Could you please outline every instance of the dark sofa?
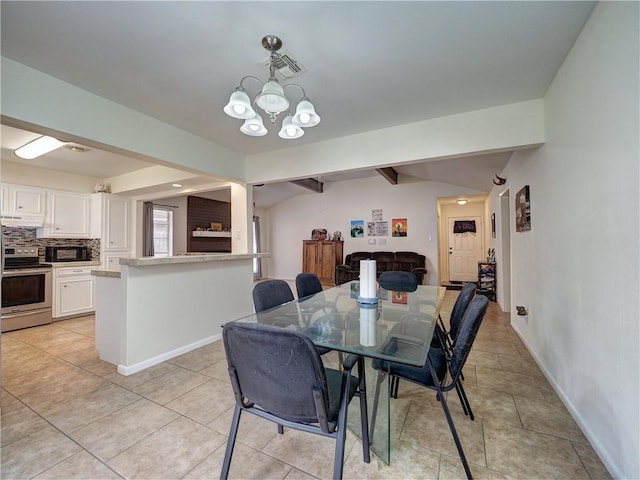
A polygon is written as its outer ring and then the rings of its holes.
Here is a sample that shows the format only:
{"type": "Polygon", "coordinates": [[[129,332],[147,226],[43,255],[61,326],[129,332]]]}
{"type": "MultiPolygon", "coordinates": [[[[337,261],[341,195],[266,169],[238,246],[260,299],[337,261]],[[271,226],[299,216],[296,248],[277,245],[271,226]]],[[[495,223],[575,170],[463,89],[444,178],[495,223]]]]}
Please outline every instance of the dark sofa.
{"type": "Polygon", "coordinates": [[[425,256],[414,252],[393,252],[379,251],[377,252],[354,252],[346,256],[344,264],[336,266],[336,284],[339,285],[359,278],[361,260],[376,260],[377,278],[382,272],[389,271],[405,271],[412,272],[417,276],[419,286],[422,283],[427,271],[425,267],[425,256]]]}

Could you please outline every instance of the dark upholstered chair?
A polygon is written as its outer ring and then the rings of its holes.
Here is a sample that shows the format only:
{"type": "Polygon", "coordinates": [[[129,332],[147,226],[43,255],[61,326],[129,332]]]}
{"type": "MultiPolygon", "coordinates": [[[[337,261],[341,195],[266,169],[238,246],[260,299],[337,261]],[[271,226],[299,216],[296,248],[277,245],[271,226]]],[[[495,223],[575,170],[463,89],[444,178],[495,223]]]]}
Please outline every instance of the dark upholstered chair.
{"type": "Polygon", "coordinates": [[[378,280],[380,287],[387,290],[407,292],[412,292],[416,290],[418,285],[417,278],[412,272],[396,271],[386,271],[381,274],[378,280]]]}
{"type": "Polygon", "coordinates": [[[322,292],[323,290],[322,284],[316,274],[312,273],[308,273],[304,272],[297,275],[295,281],[298,298],[301,299],[322,292]]]}
{"type": "Polygon", "coordinates": [[[447,330],[440,315],[438,318],[438,322],[437,326],[440,343],[436,346],[441,346],[447,353],[451,353],[452,348],[455,341],[462,318],[475,294],[476,290],[476,283],[466,283],[463,287],[457,297],[450,316],[449,325],[449,330],[447,330]]]}
{"type": "Polygon", "coordinates": [[[256,313],[259,313],[292,301],[295,299],[290,288],[286,281],[274,279],[260,282],[255,285],[252,292],[254,305],[256,313]]]}
{"type": "MultiPolygon", "coordinates": [[[[471,302],[462,318],[454,346],[452,355],[449,359],[441,349],[431,348],[428,353],[428,359],[425,365],[421,367],[413,366],[375,359],[371,366],[379,372],[376,387],[372,417],[372,437],[375,424],[376,412],[381,383],[387,373],[392,376],[398,377],[436,391],[453,437],[461,460],[468,478],[471,478],[471,473],[461,444],[447,405],[445,397],[442,392],[446,392],[456,388],[461,379],[462,369],[466,361],[488,306],[488,298],[483,296],[476,296],[471,302]],[[450,383],[444,383],[448,372],[450,376],[450,383]]],[[[403,348],[403,346],[391,339],[384,348],[391,355],[394,349],[403,348]]]]}
{"type": "Polygon", "coordinates": [[[276,423],[283,434],[282,426],[307,432],[336,438],[333,479],[342,479],[348,405],[354,396],[359,396],[363,445],[363,457],[366,464],[370,461],[364,365],[362,357],[350,355],[343,364],[343,371],[325,368],[311,340],[299,332],[260,324],[226,323],[223,329],[223,338],[231,383],[236,402],[220,478],[225,480],[228,476],[241,415],[247,412],[276,423]],[[358,376],[352,375],[352,368],[358,363],[358,376]]]}

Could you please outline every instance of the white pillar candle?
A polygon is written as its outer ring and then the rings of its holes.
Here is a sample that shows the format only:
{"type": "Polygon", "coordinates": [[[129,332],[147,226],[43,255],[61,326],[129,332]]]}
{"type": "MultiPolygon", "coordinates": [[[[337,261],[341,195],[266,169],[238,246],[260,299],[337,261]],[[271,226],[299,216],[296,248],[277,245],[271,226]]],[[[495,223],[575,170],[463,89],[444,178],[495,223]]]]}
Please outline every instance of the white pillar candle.
{"type": "Polygon", "coordinates": [[[376,323],[377,309],[375,305],[366,305],[360,307],[360,344],[363,346],[376,346],[376,323]]]}
{"type": "Polygon", "coordinates": [[[359,301],[365,303],[377,303],[376,272],[376,260],[360,260],[360,290],[359,301]]]}

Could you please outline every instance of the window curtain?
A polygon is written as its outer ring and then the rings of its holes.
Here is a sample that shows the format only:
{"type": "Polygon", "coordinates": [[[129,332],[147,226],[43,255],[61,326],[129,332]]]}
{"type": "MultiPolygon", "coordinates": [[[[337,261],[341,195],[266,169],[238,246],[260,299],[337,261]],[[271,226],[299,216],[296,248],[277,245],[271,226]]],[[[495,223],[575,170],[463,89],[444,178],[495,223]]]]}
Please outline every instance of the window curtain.
{"type": "MultiPolygon", "coordinates": [[[[253,215],[254,233],[254,253],[261,253],[260,227],[259,217],[253,215]]],[[[262,273],[261,258],[255,258],[254,261],[254,279],[262,279],[262,273]]]]}
{"type": "Polygon", "coordinates": [[[143,256],[151,257],[154,256],[154,206],[152,202],[143,202],[143,256]]]}

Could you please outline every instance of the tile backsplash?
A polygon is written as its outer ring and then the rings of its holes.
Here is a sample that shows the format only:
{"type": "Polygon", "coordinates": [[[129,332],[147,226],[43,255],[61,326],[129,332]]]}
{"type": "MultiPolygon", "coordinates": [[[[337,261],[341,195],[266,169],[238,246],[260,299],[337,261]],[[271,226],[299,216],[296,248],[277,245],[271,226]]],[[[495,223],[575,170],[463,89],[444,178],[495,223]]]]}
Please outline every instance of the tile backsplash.
{"type": "Polygon", "coordinates": [[[84,239],[44,238],[37,238],[36,233],[36,229],[31,228],[3,227],[2,228],[2,237],[4,246],[14,245],[16,246],[39,247],[39,256],[44,257],[44,247],[49,246],[87,246],[92,260],[100,260],[100,239],[84,239]]]}

